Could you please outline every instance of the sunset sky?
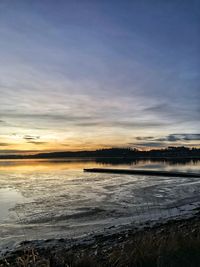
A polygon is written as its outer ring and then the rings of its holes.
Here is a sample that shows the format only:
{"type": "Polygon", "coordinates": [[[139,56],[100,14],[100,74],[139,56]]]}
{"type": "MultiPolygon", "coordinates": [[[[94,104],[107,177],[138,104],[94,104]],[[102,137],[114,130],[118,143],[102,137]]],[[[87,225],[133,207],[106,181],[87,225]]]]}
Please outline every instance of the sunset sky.
{"type": "Polygon", "coordinates": [[[47,0],[0,0],[0,7],[0,154],[42,151],[74,150],[93,149],[105,147],[133,147],[144,149],[181,145],[200,147],[200,1],[190,0],[134,0],[130,1],[106,0],[47,0]]]}

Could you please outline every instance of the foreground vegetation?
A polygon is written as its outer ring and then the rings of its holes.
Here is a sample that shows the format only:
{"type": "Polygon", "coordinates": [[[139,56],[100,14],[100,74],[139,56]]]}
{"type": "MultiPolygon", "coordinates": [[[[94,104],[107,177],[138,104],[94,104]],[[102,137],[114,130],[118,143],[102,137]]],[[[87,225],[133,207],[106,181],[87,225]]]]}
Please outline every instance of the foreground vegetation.
{"type": "Polygon", "coordinates": [[[200,267],[200,221],[199,216],[191,219],[178,221],[171,221],[163,225],[158,225],[152,228],[146,226],[144,230],[140,231],[129,230],[129,231],[108,236],[101,235],[97,236],[92,244],[79,244],[66,248],[64,240],[59,247],[39,248],[29,245],[2,258],[0,262],[0,267],[14,266],[19,267],[96,267],[94,266],[103,267],[151,267],[200,267]]]}

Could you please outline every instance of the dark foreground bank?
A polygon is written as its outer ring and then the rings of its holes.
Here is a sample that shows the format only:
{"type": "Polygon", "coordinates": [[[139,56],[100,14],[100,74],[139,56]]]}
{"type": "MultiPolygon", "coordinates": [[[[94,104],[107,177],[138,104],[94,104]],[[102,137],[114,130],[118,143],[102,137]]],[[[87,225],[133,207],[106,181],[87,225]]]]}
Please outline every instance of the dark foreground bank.
{"type": "Polygon", "coordinates": [[[173,220],[169,221],[164,224],[158,224],[151,227],[147,225],[141,230],[135,228],[124,230],[120,232],[108,235],[96,235],[92,241],[86,240],[76,243],[72,242],[70,246],[69,240],[61,239],[54,243],[50,240],[45,242],[42,247],[33,242],[26,242],[14,252],[10,252],[3,256],[0,261],[0,267],[10,266],[37,267],[87,267],[120,267],[124,266],[137,267],[170,267],[195,267],[200,266],[200,217],[198,212],[194,217],[183,220],[173,220]]]}

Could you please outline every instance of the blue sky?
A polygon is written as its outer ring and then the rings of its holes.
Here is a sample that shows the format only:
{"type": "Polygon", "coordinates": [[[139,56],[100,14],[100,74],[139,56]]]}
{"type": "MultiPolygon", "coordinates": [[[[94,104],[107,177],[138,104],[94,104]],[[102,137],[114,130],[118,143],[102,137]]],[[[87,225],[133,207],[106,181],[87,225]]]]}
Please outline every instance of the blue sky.
{"type": "Polygon", "coordinates": [[[200,2],[194,0],[190,1],[178,0],[160,1],[152,0],[141,1],[137,0],[131,1],[59,1],[1,0],[0,5],[0,116],[0,147],[1,153],[8,153],[21,151],[82,149],[112,146],[130,146],[144,148],[177,145],[200,146],[199,138],[200,128],[199,118],[200,112],[200,62],[199,58],[200,42],[200,2]]]}

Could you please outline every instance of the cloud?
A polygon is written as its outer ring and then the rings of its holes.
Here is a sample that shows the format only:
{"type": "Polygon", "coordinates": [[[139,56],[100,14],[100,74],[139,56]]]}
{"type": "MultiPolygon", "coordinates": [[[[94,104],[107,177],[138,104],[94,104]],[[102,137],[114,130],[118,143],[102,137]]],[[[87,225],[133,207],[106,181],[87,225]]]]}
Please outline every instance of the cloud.
{"type": "Polygon", "coordinates": [[[124,120],[118,121],[113,120],[107,121],[100,121],[96,120],[98,121],[84,122],[76,123],[75,126],[86,127],[91,127],[96,126],[107,127],[124,128],[137,128],[154,127],[159,127],[168,123],[164,122],[160,122],[142,121],[122,121],[124,120]]]}
{"type": "Polygon", "coordinates": [[[152,140],[154,138],[152,136],[148,136],[146,137],[137,137],[134,139],[139,140],[152,140]]]}
{"type": "Polygon", "coordinates": [[[195,141],[200,141],[200,134],[171,134],[162,138],[157,138],[153,140],[162,141],[167,141],[171,142],[182,141],[192,141],[197,140],[195,141]]]}
{"type": "Polygon", "coordinates": [[[140,142],[138,143],[129,143],[128,145],[133,146],[137,146],[152,147],[162,147],[165,145],[161,142],[140,142]]]}
{"type": "Polygon", "coordinates": [[[2,142],[1,141],[0,146],[9,146],[11,144],[2,142]]]}
{"type": "Polygon", "coordinates": [[[144,111],[151,112],[167,112],[165,113],[171,112],[171,106],[165,103],[161,104],[156,104],[151,106],[147,108],[144,108],[144,111]]]}
{"type": "Polygon", "coordinates": [[[159,122],[145,121],[134,121],[136,122],[132,121],[115,121],[111,123],[112,125],[128,128],[138,128],[142,127],[140,128],[147,127],[159,127],[166,124],[165,122],[161,122],[157,121],[159,122]]]}
{"type": "Polygon", "coordinates": [[[196,140],[200,141],[200,134],[180,134],[178,135],[179,134],[173,136],[173,137],[178,139],[179,137],[179,140],[188,140],[189,141],[194,140],[198,141],[196,140]]]}
{"type": "Polygon", "coordinates": [[[150,136],[144,137],[137,137],[134,139],[139,140],[147,141],[158,142],[169,142],[186,141],[200,141],[200,134],[169,134],[169,135],[161,137],[154,137],[150,136]]]}
{"type": "Polygon", "coordinates": [[[26,142],[31,144],[38,145],[42,145],[48,143],[43,141],[37,141],[41,138],[40,137],[39,135],[26,135],[22,138],[26,140],[26,142]]]}
{"type": "MultiPolygon", "coordinates": [[[[184,122],[189,120],[192,121],[198,121],[199,123],[199,108],[197,102],[196,104],[196,99],[188,100],[188,104],[182,102],[186,100],[177,99],[176,103],[172,102],[170,103],[168,99],[166,98],[163,103],[157,103],[143,109],[143,112],[147,112],[149,114],[153,114],[159,117],[161,117],[171,121],[175,121],[184,122]]],[[[188,99],[190,98],[188,95],[188,99]]]]}
{"type": "Polygon", "coordinates": [[[40,139],[40,136],[26,135],[23,137],[23,139],[28,140],[36,140],[40,139]]]}
{"type": "Polygon", "coordinates": [[[12,126],[12,125],[4,120],[0,120],[0,125],[3,126],[12,126]]]}
{"type": "Polygon", "coordinates": [[[40,145],[47,144],[49,142],[37,141],[27,141],[27,143],[35,144],[36,145],[40,145]]]}
{"type": "Polygon", "coordinates": [[[34,153],[41,152],[37,150],[21,150],[7,149],[2,149],[4,150],[0,150],[0,154],[2,155],[5,154],[21,154],[34,153]]]}
{"type": "Polygon", "coordinates": [[[64,114],[56,113],[52,111],[53,112],[45,113],[42,112],[38,113],[23,113],[5,112],[1,112],[1,116],[11,118],[17,119],[15,118],[24,119],[45,119],[45,120],[49,119],[54,120],[73,121],[89,120],[92,118],[97,117],[93,115],[80,115],[80,116],[68,114],[64,114]]]}

